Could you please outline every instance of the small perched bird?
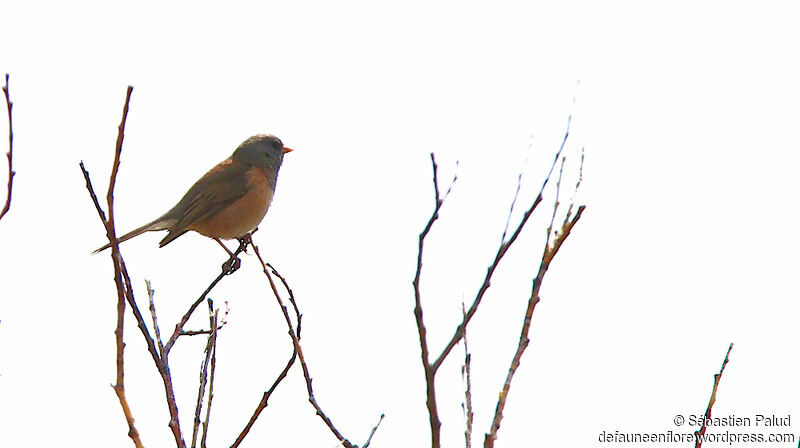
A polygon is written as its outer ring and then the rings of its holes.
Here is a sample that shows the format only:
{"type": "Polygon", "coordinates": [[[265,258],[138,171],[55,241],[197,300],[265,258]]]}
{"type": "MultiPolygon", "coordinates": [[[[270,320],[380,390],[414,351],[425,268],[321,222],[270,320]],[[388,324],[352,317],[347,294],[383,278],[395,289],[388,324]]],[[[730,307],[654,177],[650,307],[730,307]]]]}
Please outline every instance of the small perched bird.
{"type": "MultiPolygon", "coordinates": [[[[260,134],[246,139],[229,158],[216,165],[197,181],[176,205],[160,217],[118,238],[120,243],[149,231],[167,230],[168,234],[158,244],[162,247],[191,230],[216,240],[226,251],[230,252],[220,240],[242,237],[255,229],[267,213],[275,191],[278,173],[285,153],[292,152],[291,148],[285,147],[280,139],[272,135],[260,134]]],[[[97,253],[110,247],[109,243],[92,252],[97,253]]]]}

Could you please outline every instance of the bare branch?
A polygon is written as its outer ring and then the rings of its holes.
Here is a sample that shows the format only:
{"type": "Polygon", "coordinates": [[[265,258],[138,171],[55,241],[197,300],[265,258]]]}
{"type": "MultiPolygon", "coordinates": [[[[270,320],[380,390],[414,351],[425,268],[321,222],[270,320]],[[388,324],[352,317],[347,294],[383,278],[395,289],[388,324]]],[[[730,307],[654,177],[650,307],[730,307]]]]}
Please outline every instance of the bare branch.
{"type": "MultiPolygon", "coordinates": [[[[271,386],[263,395],[253,414],[245,427],[230,448],[235,448],[239,446],[252,428],[262,412],[268,405],[268,400],[281,382],[286,378],[289,370],[292,366],[297,358],[297,350],[293,343],[293,351],[291,356],[285,367],[279,374],[271,386]]],[[[271,284],[272,282],[265,267],[269,267],[274,275],[278,276],[289,295],[289,299],[293,307],[297,324],[296,329],[297,338],[300,338],[302,322],[302,316],[296,303],[293,292],[286,281],[271,264],[265,263],[259,258],[263,265],[262,266],[271,284]]],[[[283,304],[273,285],[273,291],[284,313],[286,319],[288,319],[288,312],[286,308],[283,304]]],[[[258,251],[254,245],[254,249],[258,255],[258,251]]],[[[292,322],[289,318],[288,322],[292,322]]]]}
{"type": "Polygon", "coordinates": [[[531,216],[543,199],[543,193],[552,176],[553,171],[562,153],[569,135],[572,116],[571,113],[568,118],[566,130],[559,149],[554,158],[549,171],[542,185],[536,198],[532,204],[524,214],[520,222],[511,236],[507,241],[502,241],[499,247],[494,260],[487,269],[487,272],[483,282],[472,304],[468,310],[466,316],[456,329],[452,337],[439,356],[433,364],[434,370],[438,370],[439,367],[450,352],[461,339],[464,329],[475,314],[485,293],[487,292],[490,286],[492,277],[500,262],[508,250],[514,243],[531,216]]]}
{"type": "Polygon", "coordinates": [[[454,177],[444,197],[439,196],[438,167],[435,159],[435,155],[431,153],[435,206],[433,211],[426,225],[419,236],[418,253],[415,277],[412,283],[414,289],[415,299],[414,313],[418,330],[421,350],[421,358],[426,380],[427,395],[426,404],[428,408],[431,436],[432,448],[438,448],[440,444],[440,434],[441,422],[439,418],[436,399],[435,380],[436,367],[430,363],[430,356],[427,339],[427,332],[424,322],[421,300],[420,283],[424,245],[425,239],[439,215],[439,211],[457,178],[454,177]]]}
{"type": "MultiPolygon", "coordinates": [[[[253,245],[253,249],[259,260],[270,285],[277,302],[281,309],[287,324],[289,336],[291,337],[297,357],[300,361],[304,377],[306,384],[309,401],[315,409],[317,414],[323,421],[329,429],[345,448],[355,448],[353,444],[346,439],[336,427],[317,402],[313,392],[312,381],[299,340],[298,334],[290,318],[287,307],[284,305],[279,293],[265,262],[261,256],[257,246],[253,245]]],[[[282,278],[273,267],[271,272],[282,278]]]]}
{"type": "Polygon", "coordinates": [[[703,423],[700,429],[695,432],[695,448],[700,448],[702,445],[702,439],[707,427],[706,422],[710,420],[711,416],[711,412],[716,400],[716,394],[723,373],[726,366],[729,361],[729,356],[734,344],[731,342],[727,351],[720,370],[717,374],[714,375],[714,381],[712,391],[707,408],[704,415],[703,423]]]}
{"type": "Polygon", "coordinates": [[[114,207],[113,208],[114,199],[113,195],[116,181],[117,174],[119,169],[122,147],[124,139],[124,134],[131,95],[134,87],[128,86],[126,94],[126,99],[124,104],[122,118],[118,130],[114,159],[111,172],[107,194],[107,198],[109,218],[106,223],[107,231],[113,245],[118,245],[115,234],[114,207]]]}
{"type": "Polygon", "coordinates": [[[9,128],[9,149],[7,153],[8,167],[7,199],[3,208],[0,212],[0,221],[10,209],[12,195],[13,179],[16,173],[13,169],[12,161],[13,157],[13,138],[12,111],[13,103],[10,98],[8,83],[9,79],[9,74],[5,74],[5,84],[2,89],[4,93],[7,105],[8,120],[9,128]]]}
{"type": "Polygon", "coordinates": [[[522,356],[530,342],[528,336],[532,320],[532,316],[536,306],[540,300],[539,293],[544,277],[555,255],[571,232],[572,229],[581,217],[586,206],[579,206],[575,217],[558,232],[552,245],[546,245],[544,251],[537,276],[533,280],[531,293],[528,303],[517,348],[513,358],[504,384],[499,396],[490,431],[485,435],[484,448],[493,448],[503,416],[503,412],[514,375],[520,364],[522,356]]]}
{"type": "MultiPolygon", "coordinates": [[[[114,201],[113,192],[119,167],[126,120],[133,87],[128,86],[122,118],[119,126],[114,158],[107,196],[109,210],[108,219],[100,206],[91,183],[90,177],[82,162],[80,164],[86,183],[87,189],[104,226],[112,249],[111,256],[114,267],[114,277],[118,299],[118,322],[116,335],[117,341],[117,364],[118,368],[117,383],[114,387],[119,398],[130,428],[133,423],[129,408],[125,399],[122,370],[124,365],[121,361],[125,343],[122,339],[122,331],[125,300],[129,304],[152,357],[161,375],[165,390],[170,416],[169,426],[179,448],[185,448],[185,443],[182,437],[177,405],[175,400],[169,368],[166,358],[162,358],[148,329],[134,297],[131,281],[124,261],[119,250],[114,224],[114,201]]],[[[139,436],[133,428],[128,432],[132,439],[139,436]]]]}
{"type": "MultiPolygon", "coordinates": [[[[137,448],[143,446],[129,405],[126,397],[124,385],[124,315],[127,297],[124,278],[128,276],[123,276],[124,264],[118,250],[118,245],[114,232],[113,221],[110,217],[107,221],[92,186],[89,174],[81,161],[80,166],[86,182],[86,186],[100,218],[104,225],[108,236],[113,245],[112,252],[112,260],[114,264],[114,278],[117,291],[117,323],[115,332],[116,350],[116,383],[112,386],[120,402],[129,430],[128,434],[137,448]]],[[[111,171],[115,172],[118,168],[122,142],[122,134],[124,129],[132,88],[129,86],[127,91],[122,120],[119,127],[120,136],[118,136],[114,166],[111,171]]],[[[110,182],[108,196],[109,216],[113,216],[113,182],[110,182]]]]}
{"type": "Polygon", "coordinates": [[[149,307],[153,323],[155,338],[156,343],[158,344],[159,354],[163,357],[164,348],[160,333],[160,329],[158,323],[156,310],[154,302],[154,298],[155,290],[153,289],[150,281],[146,279],[145,281],[149,302],[149,307]]]}

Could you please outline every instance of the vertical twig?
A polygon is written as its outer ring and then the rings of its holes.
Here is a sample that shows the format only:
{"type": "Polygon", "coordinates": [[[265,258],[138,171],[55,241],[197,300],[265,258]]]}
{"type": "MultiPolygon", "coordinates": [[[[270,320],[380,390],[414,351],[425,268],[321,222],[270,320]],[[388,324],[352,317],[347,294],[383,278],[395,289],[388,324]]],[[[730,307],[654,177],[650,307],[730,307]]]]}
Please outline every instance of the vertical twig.
{"type": "Polygon", "coordinates": [[[368,448],[370,445],[373,437],[382,421],[383,421],[385,417],[385,413],[380,415],[379,420],[376,424],[372,429],[367,439],[364,444],[361,448],[368,448]]]}
{"type": "MultiPolygon", "coordinates": [[[[463,406],[465,417],[465,444],[466,448],[471,448],[472,444],[472,435],[474,414],[472,404],[471,381],[471,356],[468,347],[467,331],[465,327],[463,337],[465,358],[462,368],[462,376],[465,382],[465,401],[463,406]]],[[[462,311],[463,317],[466,317],[466,308],[464,303],[462,300],[462,311]]]]}
{"type": "Polygon", "coordinates": [[[8,173],[7,196],[4,207],[0,213],[0,221],[10,209],[12,196],[13,180],[16,173],[13,169],[12,158],[13,160],[13,138],[12,111],[13,103],[10,98],[8,83],[9,79],[9,74],[5,74],[5,84],[2,89],[4,93],[7,105],[9,132],[9,149],[7,153],[8,165],[8,173]]]}
{"type": "Polygon", "coordinates": [[[421,357],[426,383],[426,405],[428,409],[431,432],[431,448],[440,448],[440,438],[441,422],[438,415],[435,384],[435,377],[438,367],[435,362],[431,364],[427,338],[427,330],[424,323],[423,312],[421,301],[420,280],[422,269],[422,263],[425,239],[439,216],[439,212],[446,198],[450,192],[457,178],[454,177],[445,195],[441,197],[438,182],[438,166],[436,162],[434,153],[430,154],[432,167],[435,207],[426,225],[419,236],[417,261],[415,277],[412,283],[414,291],[415,301],[414,314],[419,336],[421,351],[421,357]]]}
{"type": "Polygon", "coordinates": [[[214,394],[215,371],[216,361],[217,334],[219,329],[218,324],[219,320],[219,310],[214,310],[213,323],[211,330],[211,339],[213,339],[213,343],[211,345],[212,352],[211,359],[208,400],[206,413],[206,417],[203,423],[203,433],[201,441],[201,448],[206,448],[207,434],[208,434],[211,411],[214,394]]]}
{"type": "Polygon", "coordinates": [[[160,328],[158,324],[156,310],[154,302],[154,296],[155,292],[150,281],[146,279],[145,281],[149,302],[149,307],[151,314],[153,325],[154,330],[155,340],[158,346],[159,354],[163,357],[164,348],[160,333],[160,328]]]}
{"type": "Polygon", "coordinates": [[[203,406],[205,392],[208,381],[208,372],[211,356],[215,342],[214,337],[216,333],[216,327],[214,310],[213,305],[213,300],[209,298],[207,301],[209,312],[210,329],[205,350],[205,357],[201,364],[199,379],[199,386],[197,395],[191,447],[195,448],[201,422],[202,404],[203,406]]]}
{"type": "Polygon", "coordinates": [[[714,381],[711,395],[709,399],[708,405],[704,415],[703,423],[701,427],[698,431],[695,431],[695,448],[701,448],[702,444],[702,440],[707,427],[706,423],[711,419],[711,412],[716,400],[716,394],[723,373],[726,366],[729,361],[729,356],[734,344],[730,343],[721,367],[720,372],[714,375],[714,381]]]}

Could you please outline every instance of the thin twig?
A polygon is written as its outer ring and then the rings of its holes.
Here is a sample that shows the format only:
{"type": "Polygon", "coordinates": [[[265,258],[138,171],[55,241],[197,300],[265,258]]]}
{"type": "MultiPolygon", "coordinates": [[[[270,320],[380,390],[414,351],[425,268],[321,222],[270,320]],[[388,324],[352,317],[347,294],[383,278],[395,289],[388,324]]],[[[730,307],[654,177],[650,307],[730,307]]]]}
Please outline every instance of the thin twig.
{"type": "Polygon", "coordinates": [[[518,345],[510,366],[503,388],[499,394],[495,412],[490,430],[486,435],[483,448],[490,448],[494,446],[503,416],[503,412],[514,375],[520,364],[522,356],[530,342],[528,336],[532,320],[532,316],[536,306],[540,300],[539,293],[544,277],[555,255],[581,217],[585,209],[583,205],[578,207],[575,217],[560,230],[556,236],[552,246],[546,244],[538,272],[532,283],[532,288],[524,318],[518,345]]]}
{"type": "Polygon", "coordinates": [[[365,443],[361,448],[368,448],[371,443],[373,437],[377,430],[379,426],[385,418],[385,414],[381,414],[379,418],[379,420],[376,424],[372,429],[365,443]]]}
{"type": "Polygon", "coordinates": [[[581,147],[581,154],[578,172],[578,176],[572,195],[570,199],[570,204],[564,219],[565,224],[572,216],[573,208],[576,202],[576,198],[582,182],[583,178],[583,170],[585,158],[585,148],[581,147]]]}
{"type": "Polygon", "coordinates": [[[218,333],[218,328],[217,324],[219,316],[217,309],[214,313],[212,327],[212,332],[211,339],[213,339],[211,346],[212,351],[210,373],[208,402],[207,404],[206,417],[203,423],[203,433],[201,441],[201,448],[206,448],[207,434],[208,436],[210,418],[212,405],[214,394],[215,374],[217,341],[218,333]]]}
{"type": "Polygon", "coordinates": [[[13,103],[10,98],[8,83],[9,79],[9,74],[5,74],[5,84],[2,89],[4,93],[7,105],[9,132],[9,149],[7,153],[8,165],[8,173],[7,196],[4,207],[0,213],[0,221],[10,209],[12,196],[13,180],[16,173],[13,169],[12,158],[13,160],[13,138],[12,111],[13,103]]]}
{"type": "Polygon", "coordinates": [[[552,176],[555,166],[561,155],[568,139],[571,125],[572,115],[570,114],[567,121],[566,130],[559,149],[555,155],[549,171],[543,182],[536,199],[524,214],[520,222],[511,236],[507,241],[501,243],[494,260],[491,265],[487,268],[487,272],[483,282],[472,304],[467,312],[467,316],[457,328],[452,337],[439,356],[433,364],[436,370],[439,367],[450,352],[460,340],[463,334],[464,329],[475,314],[484,295],[490,286],[492,277],[500,262],[508,250],[514,243],[531,216],[543,199],[543,193],[552,176]]]}
{"type": "MultiPolygon", "coordinates": [[[[467,332],[465,328],[463,337],[464,347],[464,355],[465,353],[464,363],[462,367],[462,376],[465,381],[465,401],[463,410],[464,410],[466,428],[465,429],[465,444],[466,448],[471,448],[472,442],[473,419],[474,415],[472,404],[471,379],[471,355],[468,348],[468,343],[467,332]]],[[[464,302],[462,300],[462,313],[466,318],[466,310],[464,302]]]]}
{"type": "Polygon", "coordinates": [[[734,344],[730,343],[721,367],[720,372],[714,375],[714,381],[711,395],[704,416],[703,423],[700,429],[695,432],[695,448],[700,448],[702,445],[702,440],[707,427],[706,423],[711,419],[711,412],[716,400],[716,394],[723,373],[726,366],[729,361],[729,356],[734,344]]]}
{"type": "Polygon", "coordinates": [[[528,145],[525,159],[523,163],[517,178],[517,183],[514,195],[511,202],[508,215],[506,221],[503,232],[500,239],[501,243],[505,240],[509,227],[514,210],[518,199],[519,193],[521,189],[521,184],[524,170],[527,165],[528,161],[528,154],[531,152],[533,144],[533,136],[531,136],[528,145]]]}
{"type": "Polygon", "coordinates": [[[155,340],[158,345],[160,355],[163,356],[163,352],[164,348],[160,333],[160,329],[158,323],[156,310],[154,302],[154,296],[155,292],[150,281],[146,279],[145,281],[149,302],[149,307],[153,323],[154,332],[155,336],[155,340]]]}
{"type": "MultiPolygon", "coordinates": [[[[180,336],[187,336],[206,335],[210,335],[212,332],[212,330],[200,329],[202,330],[183,330],[180,332],[180,336]]],[[[224,324],[221,324],[216,327],[217,331],[223,328],[224,324]]]]}
{"type": "MultiPolygon", "coordinates": [[[[268,405],[268,400],[281,382],[286,378],[289,370],[293,365],[297,358],[297,350],[293,343],[292,349],[293,351],[289,360],[286,365],[273,382],[270,388],[265,392],[251,417],[231,447],[235,448],[239,446],[252,428],[262,412],[268,405]]],[[[295,314],[296,328],[297,339],[299,340],[301,334],[302,320],[302,316],[296,303],[293,292],[285,278],[279,274],[277,270],[269,263],[264,263],[259,255],[259,259],[262,263],[262,267],[267,274],[266,267],[269,267],[273,274],[279,278],[287,292],[295,314]]],[[[273,285],[273,291],[287,319],[288,313],[273,285]]],[[[253,250],[258,254],[256,245],[253,250]]]]}
{"type": "Polygon", "coordinates": [[[245,427],[231,446],[231,448],[235,448],[239,446],[252,428],[261,413],[268,405],[268,401],[270,397],[279,384],[286,378],[289,370],[294,363],[297,357],[297,351],[293,347],[293,352],[285,367],[277,377],[270,388],[264,392],[262,398],[253,414],[245,427]]]}
{"type": "MultiPolygon", "coordinates": [[[[208,377],[208,370],[216,332],[209,333],[205,350],[205,357],[201,365],[199,380],[199,387],[197,395],[191,447],[195,448],[201,422],[201,414],[208,377]]],[[[213,300],[209,298],[207,302],[209,309],[209,313],[210,327],[215,329],[213,304],[213,300]]]]}

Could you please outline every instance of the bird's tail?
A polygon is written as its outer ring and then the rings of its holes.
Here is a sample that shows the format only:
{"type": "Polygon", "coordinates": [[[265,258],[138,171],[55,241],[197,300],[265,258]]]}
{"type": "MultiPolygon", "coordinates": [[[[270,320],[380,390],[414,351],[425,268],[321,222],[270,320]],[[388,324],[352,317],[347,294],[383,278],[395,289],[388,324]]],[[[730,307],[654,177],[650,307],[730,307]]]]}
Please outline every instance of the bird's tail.
{"type": "MultiPolygon", "coordinates": [[[[121,243],[149,231],[166,230],[173,224],[174,220],[165,219],[161,217],[153,221],[129,232],[122,236],[117,238],[118,242],[121,243]]],[[[108,243],[93,251],[92,254],[96,254],[112,246],[108,243]]]]}

